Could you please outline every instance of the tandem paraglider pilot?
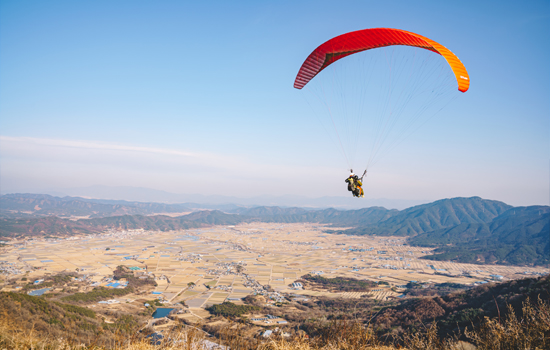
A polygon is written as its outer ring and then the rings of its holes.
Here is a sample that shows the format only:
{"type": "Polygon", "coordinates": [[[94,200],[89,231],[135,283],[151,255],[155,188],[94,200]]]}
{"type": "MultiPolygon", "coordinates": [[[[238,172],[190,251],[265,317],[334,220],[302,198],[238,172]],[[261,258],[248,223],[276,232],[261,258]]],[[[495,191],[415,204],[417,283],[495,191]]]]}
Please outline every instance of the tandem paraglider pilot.
{"type": "Polygon", "coordinates": [[[362,181],[363,177],[366,172],[365,170],[365,172],[361,178],[359,178],[355,173],[354,175],[353,170],[349,170],[351,171],[351,173],[345,181],[348,185],[348,191],[351,191],[354,197],[364,197],[364,192],[362,186],[362,181]]]}

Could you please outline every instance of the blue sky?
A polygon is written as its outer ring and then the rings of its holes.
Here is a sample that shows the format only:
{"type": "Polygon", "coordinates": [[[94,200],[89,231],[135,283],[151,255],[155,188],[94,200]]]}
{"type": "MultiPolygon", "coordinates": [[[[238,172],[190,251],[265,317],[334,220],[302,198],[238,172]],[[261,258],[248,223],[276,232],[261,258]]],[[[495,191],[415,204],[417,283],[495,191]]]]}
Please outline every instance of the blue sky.
{"type": "Polygon", "coordinates": [[[277,1],[220,1],[198,2],[176,1],[5,1],[0,2],[0,184],[2,193],[31,192],[96,185],[146,187],[178,193],[196,193],[241,196],[298,194],[313,197],[348,195],[344,182],[347,166],[315,120],[300,91],[291,87],[300,65],[314,48],[336,35],[365,28],[386,27],[410,30],[442,43],[458,55],[469,71],[472,83],[470,89],[368,171],[367,195],[373,198],[432,199],[461,196],[479,196],[516,205],[549,204],[550,126],[550,3],[546,1],[423,1],[277,1]]]}

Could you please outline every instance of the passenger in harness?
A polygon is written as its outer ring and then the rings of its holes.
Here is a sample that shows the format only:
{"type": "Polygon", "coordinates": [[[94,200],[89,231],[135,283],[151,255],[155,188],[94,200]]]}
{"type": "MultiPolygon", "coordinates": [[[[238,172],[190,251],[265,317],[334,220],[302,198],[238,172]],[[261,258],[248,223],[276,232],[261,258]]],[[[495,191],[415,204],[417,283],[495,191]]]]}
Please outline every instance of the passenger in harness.
{"type": "Polygon", "coordinates": [[[348,191],[351,191],[354,197],[364,197],[364,192],[362,188],[362,180],[365,174],[366,174],[366,169],[362,177],[360,179],[355,173],[354,175],[353,170],[351,170],[351,174],[349,176],[345,181],[348,185],[348,191]]]}

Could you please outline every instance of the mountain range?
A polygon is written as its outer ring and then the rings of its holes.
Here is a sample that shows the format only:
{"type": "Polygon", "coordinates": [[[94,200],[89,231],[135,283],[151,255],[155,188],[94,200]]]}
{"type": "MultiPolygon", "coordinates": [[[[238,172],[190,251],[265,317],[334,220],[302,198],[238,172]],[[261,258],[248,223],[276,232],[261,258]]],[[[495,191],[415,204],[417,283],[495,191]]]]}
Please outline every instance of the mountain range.
{"type": "Polygon", "coordinates": [[[47,195],[25,194],[0,195],[0,236],[9,237],[84,234],[98,232],[108,229],[126,229],[171,230],[192,228],[207,225],[228,225],[255,221],[284,223],[307,222],[327,224],[327,231],[336,234],[363,235],[406,236],[410,245],[437,248],[428,259],[447,260],[462,262],[526,265],[546,265],[550,263],[550,206],[513,207],[502,202],[483,199],[478,197],[445,199],[401,210],[372,207],[354,210],[342,210],[331,208],[321,210],[293,207],[288,208],[273,206],[248,207],[229,204],[205,206],[192,203],[170,204],[88,199],[73,197],[60,198],[47,195]],[[169,213],[174,215],[158,215],[169,213]]]}
{"type": "MultiPolygon", "coordinates": [[[[292,195],[282,195],[278,196],[268,195],[258,195],[251,197],[242,197],[219,195],[187,194],[182,194],[142,187],[124,186],[111,186],[96,185],[85,187],[51,189],[37,192],[60,197],[79,197],[106,200],[121,200],[143,202],[151,202],[172,204],[177,203],[197,203],[201,205],[220,205],[231,204],[243,206],[291,206],[317,208],[324,208],[333,207],[343,209],[357,209],[368,206],[382,206],[388,208],[402,209],[429,202],[429,200],[390,199],[380,198],[364,198],[360,200],[351,196],[328,196],[312,198],[304,196],[292,195]]],[[[0,194],[7,194],[5,191],[0,194]]]]}

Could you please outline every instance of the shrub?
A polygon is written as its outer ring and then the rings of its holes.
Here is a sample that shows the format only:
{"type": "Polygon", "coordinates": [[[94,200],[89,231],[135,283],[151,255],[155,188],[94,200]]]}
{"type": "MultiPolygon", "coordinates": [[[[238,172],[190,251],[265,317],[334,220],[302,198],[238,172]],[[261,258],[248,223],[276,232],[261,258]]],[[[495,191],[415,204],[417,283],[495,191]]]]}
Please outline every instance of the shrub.
{"type": "Polygon", "coordinates": [[[237,317],[254,310],[259,310],[260,308],[255,306],[247,305],[237,305],[233,303],[229,302],[223,302],[225,303],[210,306],[206,310],[215,315],[220,315],[228,317],[232,316],[237,317]]]}

